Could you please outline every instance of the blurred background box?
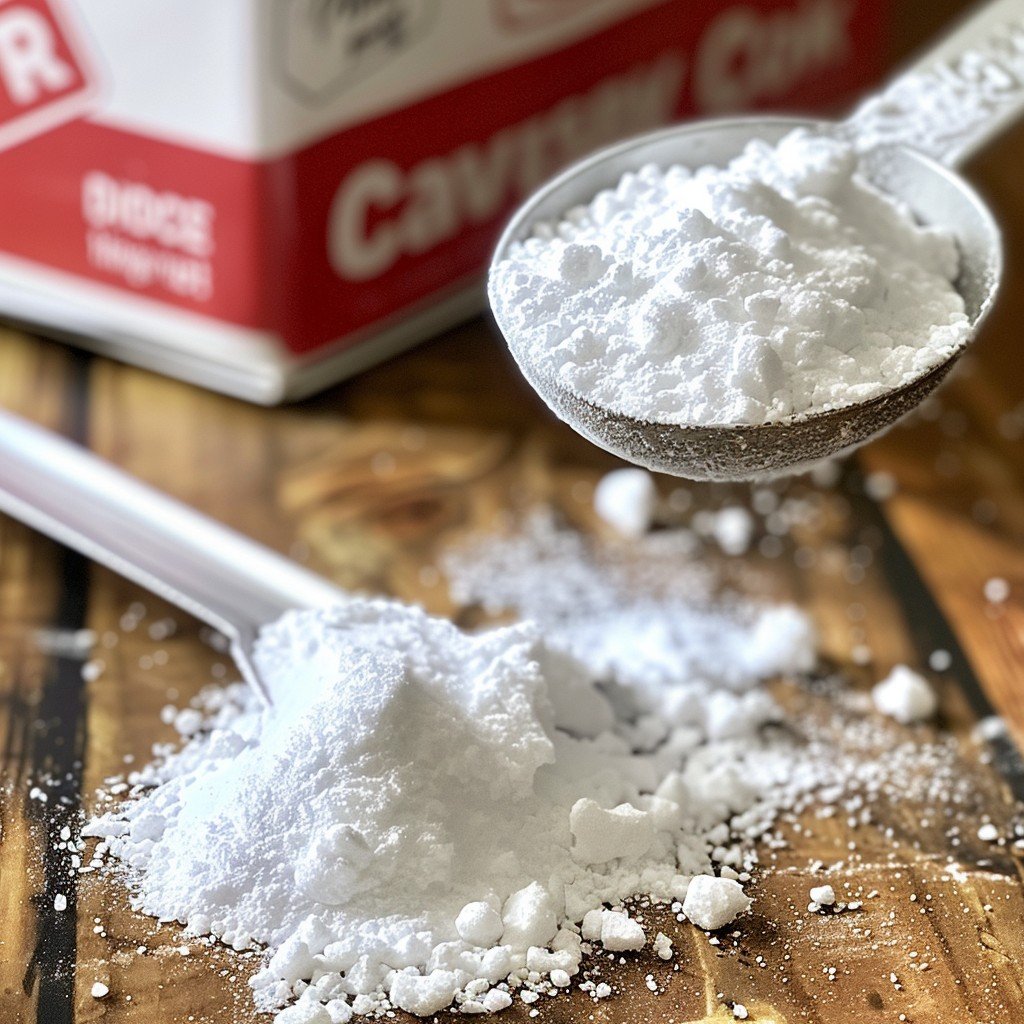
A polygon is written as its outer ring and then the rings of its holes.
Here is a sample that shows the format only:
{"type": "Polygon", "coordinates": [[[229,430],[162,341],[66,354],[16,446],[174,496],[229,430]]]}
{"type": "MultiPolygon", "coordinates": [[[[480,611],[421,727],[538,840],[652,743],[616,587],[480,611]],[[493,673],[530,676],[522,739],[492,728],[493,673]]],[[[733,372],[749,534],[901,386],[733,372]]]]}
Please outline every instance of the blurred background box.
{"type": "Polygon", "coordinates": [[[297,0],[8,0],[0,5],[0,313],[86,347],[267,405],[308,394],[468,317],[482,307],[480,274],[503,221],[517,202],[562,166],[604,144],[679,118],[761,108],[833,111],[874,80],[885,52],[886,0],[297,0]]]}

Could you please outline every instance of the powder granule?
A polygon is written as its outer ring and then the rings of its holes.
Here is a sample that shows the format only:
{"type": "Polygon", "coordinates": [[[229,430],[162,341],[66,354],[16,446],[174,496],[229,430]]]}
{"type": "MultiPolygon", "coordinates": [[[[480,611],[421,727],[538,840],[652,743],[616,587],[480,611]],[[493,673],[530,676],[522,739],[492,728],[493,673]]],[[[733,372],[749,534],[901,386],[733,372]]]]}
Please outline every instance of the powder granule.
{"type": "Polygon", "coordinates": [[[740,914],[749,909],[753,901],[744,893],[741,884],[731,879],[706,875],[700,875],[690,881],[682,906],[682,912],[694,925],[706,931],[714,931],[730,923],[740,914]]]}
{"type": "Polygon", "coordinates": [[[831,906],[835,904],[836,900],[836,895],[832,886],[827,884],[820,886],[812,887],[809,891],[809,897],[811,902],[820,906],[831,906]]]}
{"type": "Polygon", "coordinates": [[[977,835],[980,840],[984,842],[996,842],[999,838],[999,830],[994,824],[987,822],[981,825],[977,831],[977,835]]]}
{"type": "Polygon", "coordinates": [[[642,949],[646,943],[646,935],[642,926],[624,913],[613,911],[605,911],[601,918],[600,940],[605,949],[613,952],[642,949]]]}
{"type": "Polygon", "coordinates": [[[882,713],[905,725],[914,724],[931,718],[937,709],[938,701],[934,691],[926,679],[905,665],[898,665],[872,689],[872,699],[877,709],[882,713]]]}
{"type": "Polygon", "coordinates": [[[724,553],[731,556],[744,555],[749,548],[755,529],[755,522],[750,512],[742,506],[730,506],[720,509],[714,516],[712,527],[712,535],[724,553]]]}
{"type": "Polygon", "coordinates": [[[465,905],[456,917],[455,926],[460,938],[469,944],[480,947],[491,946],[500,940],[504,927],[500,914],[489,903],[478,901],[465,905]]]}
{"type": "Polygon", "coordinates": [[[645,167],[566,215],[562,223],[537,225],[535,237],[514,245],[492,274],[491,291],[499,318],[516,341],[517,353],[535,370],[588,401],[643,420],[679,424],[758,424],[871,399],[930,370],[966,341],[970,331],[962,300],[952,283],[958,271],[958,252],[950,233],[917,225],[904,205],[878,191],[858,173],[856,151],[846,143],[800,129],[773,146],[756,139],[725,168],[645,167]]]}
{"type": "Polygon", "coordinates": [[[599,518],[625,537],[641,537],[649,530],[657,507],[658,495],[653,476],[645,470],[637,468],[625,468],[612,471],[603,476],[596,486],[594,494],[594,509],[599,518]]]}

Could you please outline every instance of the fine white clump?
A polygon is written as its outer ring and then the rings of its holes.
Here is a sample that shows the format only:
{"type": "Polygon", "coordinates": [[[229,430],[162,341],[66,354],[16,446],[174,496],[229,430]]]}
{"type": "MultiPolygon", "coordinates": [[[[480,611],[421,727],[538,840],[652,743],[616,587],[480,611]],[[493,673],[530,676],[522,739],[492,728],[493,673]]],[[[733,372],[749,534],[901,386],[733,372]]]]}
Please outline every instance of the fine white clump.
{"type": "Polygon", "coordinates": [[[397,1008],[426,1016],[454,1003],[467,1012],[502,1008],[523,984],[564,988],[580,969],[585,939],[615,952],[641,949],[648,940],[642,925],[616,906],[636,892],[683,905],[699,928],[720,928],[751,904],[738,881],[714,875],[753,867],[752,843],[810,782],[791,778],[792,739],[762,732],[781,713],[758,681],[812,660],[811,630],[782,626],[796,611],[749,607],[734,614],[651,604],[617,629],[605,618],[605,647],[582,658],[566,643],[546,642],[529,623],[473,635],[398,602],[353,600],[333,610],[289,613],[261,635],[256,660],[274,703],[269,711],[242,687],[219,692],[220,707],[181,749],[134,776],[135,798],[87,827],[135,874],[134,907],[242,949],[258,943],[269,947],[264,967],[251,981],[260,1009],[285,1009],[282,1020],[335,1020],[397,1008]]]}
{"type": "Polygon", "coordinates": [[[720,509],[714,516],[711,533],[725,554],[733,556],[743,555],[749,548],[755,529],[755,521],[750,512],[742,506],[731,506],[720,509]]]}
{"type": "Polygon", "coordinates": [[[599,518],[625,537],[635,538],[644,535],[650,528],[657,507],[658,495],[652,475],[645,470],[637,468],[626,468],[608,472],[597,484],[594,494],[594,509],[599,518]]]}
{"type": "Polygon", "coordinates": [[[835,904],[836,900],[836,895],[832,886],[828,884],[820,886],[812,887],[809,892],[810,901],[820,906],[831,906],[835,904]]]}
{"type": "Polygon", "coordinates": [[[1010,595],[1010,586],[1007,580],[1001,577],[992,577],[985,582],[983,589],[985,599],[989,602],[995,604],[999,604],[1007,601],[1010,595]]]}
{"type": "Polygon", "coordinates": [[[937,709],[938,703],[934,690],[925,678],[905,665],[896,665],[885,679],[875,685],[872,691],[873,701],[877,710],[903,724],[912,724],[924,721],[932,717],[937,709]]]}
{"type": "Polygon", "coordinates": [[[1010,733],[1006,722],[1000,715],[989,715],[979,720],[975,725],[972,731],[973,739],[979,743],[994,743],[1009,739],[1010,733]]]}
{"type": "Polygon", "coordinates": [[[988,822],[983,824],[978,828],[977,835],[980,840],[984,842],[997,842],[999,838],[999,829],[993,824],[988,822]]]}
{"type": "Polygon", "coordinates": [[[485,902],[479,901],[466,904],[456,917],[455,926],[460,938],[471,945],[481,947],[486,947],[496,944],[501,937],[504,929],[504,924],[500,915],[495,908],[485,902]]]}
{"type": "Polygon", "coordinates": [[[641,926],[623,913],[611,911],[605,911],[602,916],[600,940],[604,947],[610,951],[617,951],[638,950],[643,948],[646,942],[646,934],[641,926]]]}
{"type": "Polygon", "coordinates": [[[749,909],[752,901],[744,892],[740,884],[733,879],[703,875],[690,880],[682,906],[682,912],[694,925],[707,931],[716,930],[730,923],[741,913],[749,909]]]}
{"type": "Polygon", "coordinates": [[[514,245],[492,274],[491,293],[497,316],[516,343],[519,357],[581,398],[643,420],[676,424],[759,424],[874,398],[929,371],[967,340],[970,326],[954,284],[960,262],[953,236],[943,230],[917,225],[904,205],[877,190],[859,174],[856,149],[842,141],[797,130],[774,146],[756,139],[725,168],[644,167],[556,222],[536,224],[533,238],[514,245]]]}

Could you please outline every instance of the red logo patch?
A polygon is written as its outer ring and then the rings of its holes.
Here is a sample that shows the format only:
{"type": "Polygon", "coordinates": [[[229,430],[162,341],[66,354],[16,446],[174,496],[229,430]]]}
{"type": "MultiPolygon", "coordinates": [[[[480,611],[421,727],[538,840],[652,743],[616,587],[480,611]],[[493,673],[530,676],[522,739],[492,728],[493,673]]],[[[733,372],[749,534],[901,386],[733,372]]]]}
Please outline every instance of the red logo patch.
{"type": "Polygon", "coordinates": [[[93,95],[92,80],[70,27],[58,8],[58,0],[0,0],[0,149],[6,149],[80,115],[87,109],[93,95]]]}

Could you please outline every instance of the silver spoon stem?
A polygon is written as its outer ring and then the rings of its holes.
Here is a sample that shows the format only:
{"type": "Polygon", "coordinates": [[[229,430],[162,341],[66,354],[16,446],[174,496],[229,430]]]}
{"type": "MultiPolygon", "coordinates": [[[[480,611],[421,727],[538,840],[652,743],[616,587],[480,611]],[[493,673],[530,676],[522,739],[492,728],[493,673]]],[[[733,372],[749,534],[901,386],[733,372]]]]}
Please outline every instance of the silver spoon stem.
{"type": "Polygon", "coordinates": [[[866,100],[838,130],[864,148],[882,145],[909,146],[952,168],[959,166],[1024,113],[1024,0],[994,0],[966,18],[878,93],[866,100]]]}
{"type": "Polygon", "coordinates": [[[282,556],[131,477],[74,444],[6,412],[0,411],[0,510],[81,553],[202,620],[228,638],[234,659],[246,680],[270,703],[252,662],[251,651],[260,627],[292,608],[325,605],[343,600],[343,595],[327,581],[282,556]]]}

